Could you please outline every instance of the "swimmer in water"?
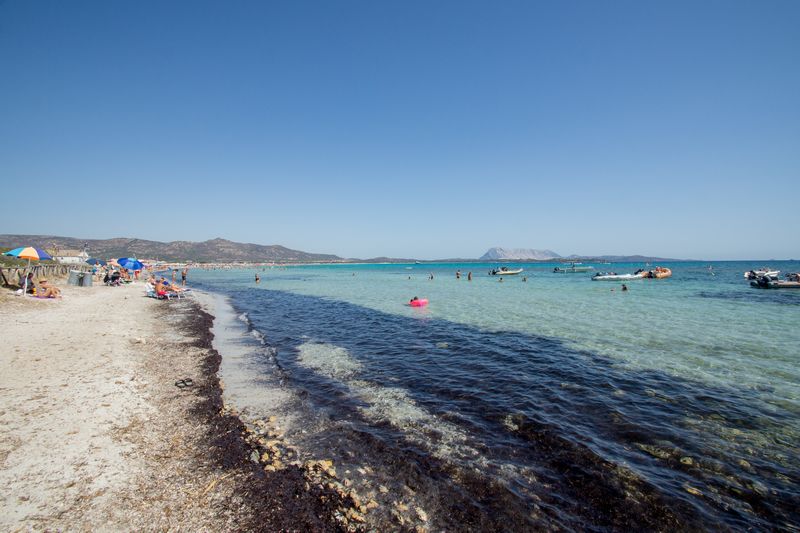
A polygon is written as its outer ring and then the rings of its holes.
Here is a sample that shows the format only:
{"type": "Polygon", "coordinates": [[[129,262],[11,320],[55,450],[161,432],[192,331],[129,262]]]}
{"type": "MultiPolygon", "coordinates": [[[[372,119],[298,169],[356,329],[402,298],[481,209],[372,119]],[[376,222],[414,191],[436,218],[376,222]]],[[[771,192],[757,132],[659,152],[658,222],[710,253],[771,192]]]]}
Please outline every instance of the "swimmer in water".
{"type": "Polygon", "coordinates": [[[255,281],[257,284],[260,283],[260,278],[258,274],[256,272],[255,277],[255,281]]]}

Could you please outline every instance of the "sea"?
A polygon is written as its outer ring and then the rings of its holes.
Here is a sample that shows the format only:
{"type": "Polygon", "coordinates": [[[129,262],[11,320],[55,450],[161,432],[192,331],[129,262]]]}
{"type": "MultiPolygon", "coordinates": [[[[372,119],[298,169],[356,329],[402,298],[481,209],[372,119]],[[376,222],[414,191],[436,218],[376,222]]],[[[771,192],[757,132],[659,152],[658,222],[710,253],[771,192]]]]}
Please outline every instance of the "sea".
{"type": "MultiPolygon", "coordinates": [[[[491,276],[495,263],[343,264],[190,271],[189,284],[211,295],[214,302],[216,348],[221,352],[226,396],[249,422],[274,416],[286,440],[306,458],[332,459],[340,477],[363,497],[380,505],[367,515],[374,530],[425,529],[451,531],[567,531],[800,530],[800,290],[752,289],[742,272],[763,266],[764,261],[663,263],[674,272],[671,278],[622,282],[592,281],[592,273],[553,273],[556,263],[503,263],[524,272],[514,276],[491,276]],[[407,305],[413,296],[430,300],[426,308],[407,305]]],[[[596,271],[631,272],[656,265],[585,263],[596,271]]],[[[785,273],[800,271],[800,262],[770,261],[768,265],[785,273]]]]}

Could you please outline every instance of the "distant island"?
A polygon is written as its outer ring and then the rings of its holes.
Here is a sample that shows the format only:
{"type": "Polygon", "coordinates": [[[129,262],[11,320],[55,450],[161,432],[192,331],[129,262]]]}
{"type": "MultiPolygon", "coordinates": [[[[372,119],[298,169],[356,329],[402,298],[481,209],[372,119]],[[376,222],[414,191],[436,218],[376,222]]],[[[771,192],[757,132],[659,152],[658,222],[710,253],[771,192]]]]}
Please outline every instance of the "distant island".
{"type": "Polygon", "coordinates": [[[505,260],[548,260],[561,258],[560,255],[550,250],[543,250],[516,248],[510,249],[499,247],[493,247],[480,257],[482,261],[505,260]]]}
{"type": "MultiPolygon", "coordinates": [[[[0,249],[8,249],[21,246],[33,246],[51,251],[80,250],[86,248],[90,256],[103,259],[129,256],[173,262],[196,262],[205,263],[220,262],[263,263],[267,262],[286,263],[404,263],[419,261],[413,258],[374,257],[367,259],[344,258],[336,255],[307,252],[292,249],[279,245],[264,245],[249,243],[241,243],[219,238],[199,242],[185,241],[164,242],[125,237],[106,239],[85,239],[47,235],[23,235],[1,234],[0,239],[0,249]]],[[[533,262],[541,261],[652,262],[681,261],[676,259],[638,255],[616,255],[588,256],[572,255],[564,257],[551,250],[493,247],[477,259],[469,258],[426,260],[423,263],[448,262],[486,262],[499,261],[533,262]]]]}
{"type": "Polygon", "coordinates": [[[534,249],[493,247],[480,257],[479,261],[558,261],[567,262],[580,260],[590,262],[652,262],[657,261],[661,262],[682,261],[686,261],[683,259],[679,259],[639,255],[602,255],[598,256],[582,255],[575,254],[567,256],[562,256],[557,253],[547,249],[543,250],[534,249]]]}

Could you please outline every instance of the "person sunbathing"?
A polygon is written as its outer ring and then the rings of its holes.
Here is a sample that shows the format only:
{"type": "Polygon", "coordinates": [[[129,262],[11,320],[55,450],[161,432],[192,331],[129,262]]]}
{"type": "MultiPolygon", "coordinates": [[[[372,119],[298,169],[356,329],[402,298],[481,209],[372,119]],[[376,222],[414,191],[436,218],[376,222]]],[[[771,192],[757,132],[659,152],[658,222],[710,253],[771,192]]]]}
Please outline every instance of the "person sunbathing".
{"type": "Polygon", "coordinates": [[[165,291],[176,293],[184,292],[185,289],[183,289],[179,287],[175,284],[170,282],[163,278],[162,279],[162,283],[165,291]]]}
{"type": "Polygon", "coordinates": [[[51,286],[46,279],[41,279],[39,282],[39,289],[37,292],[37,298],[62,298],[60,289],[55,286],[51,286]]]}

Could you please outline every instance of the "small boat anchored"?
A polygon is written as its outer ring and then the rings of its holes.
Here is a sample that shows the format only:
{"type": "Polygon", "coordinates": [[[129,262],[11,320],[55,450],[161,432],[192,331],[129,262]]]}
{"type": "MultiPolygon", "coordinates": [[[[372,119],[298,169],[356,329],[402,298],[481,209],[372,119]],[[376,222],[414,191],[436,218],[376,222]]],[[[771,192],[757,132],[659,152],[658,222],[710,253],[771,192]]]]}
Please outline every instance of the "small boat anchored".
{"type": "Polygon", "coordinates": [[[800,289],[800,273],[788,273],[785,280],[780,280],[776,277],[764,276],[759,277],[757,280],[749,282],[751,286],[756,288],[771,289],[800,289]]]}
{"type": "Polygon", "coordinates": [[[671,277],[672,273],[671,269],[664,267],[657,266],[655,269],[646,272],[644,277],[652,279],[661,279],[671,277]]]}
{"type": "Polygon", "coordinates": [[[554,273],[575,273],[588,272],[594,270],[594,267],[590,266],[576,266],[581,264],[579,263],[572,263],[570,266],[562,268],[560,267],[555,267],[553,270],[554,273]]]}
{"type": "Polygon", "coordinates": [[[489,275],[496,276],[513,275],[517,275],[524,271],[522,268],[512,270],[505,267],[501,267],[498,269],[493,269],[489,271],[489,275]]]}
{"type": "Polygon", "coordinates": [[[631,274],[619,274],[612,272],[599,272],[590,278],[594,281],[626,281],[646,278],[648,272],[641,269],[631,274]]]}
{"type": "Polygon", "coordinates": [[[744,273],[744,278],[750,280],[757,280],[762,277],[775,278],[779,277],[780,271],[778,270],[773,270],[768,267],[763,267],[756,270],[751,270],[744,273]]]}

